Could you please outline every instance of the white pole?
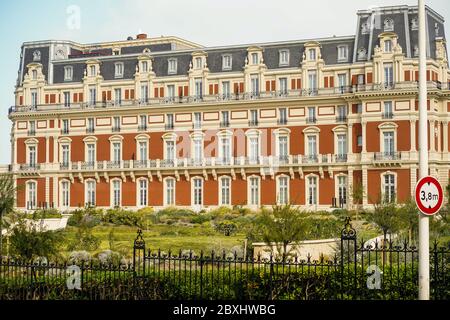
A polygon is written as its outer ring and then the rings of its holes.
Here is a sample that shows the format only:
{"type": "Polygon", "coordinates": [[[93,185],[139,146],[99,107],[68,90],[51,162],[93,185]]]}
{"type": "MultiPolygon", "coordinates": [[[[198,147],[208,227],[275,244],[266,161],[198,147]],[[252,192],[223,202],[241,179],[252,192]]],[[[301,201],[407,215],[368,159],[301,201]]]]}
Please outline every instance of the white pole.
{"type": "MultiPolygon", "coordinates": [[[[426,39],[425,16],[425,0],[418,0],[419,34],[419,179],[428,175],[428,147],[427,102],[426,66],[426,39]]],[[[429,300],[429,272],[429,218],[420,212],[419,221],[419,300],[429,300]]]]}

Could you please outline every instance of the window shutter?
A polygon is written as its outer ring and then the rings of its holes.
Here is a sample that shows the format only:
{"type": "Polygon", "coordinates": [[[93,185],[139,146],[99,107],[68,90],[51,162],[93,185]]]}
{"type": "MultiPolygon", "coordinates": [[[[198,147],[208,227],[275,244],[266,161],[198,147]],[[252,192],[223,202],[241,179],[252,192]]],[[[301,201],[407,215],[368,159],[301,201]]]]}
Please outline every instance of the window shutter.
{"type": "Polygon", "coordinates": [[[107,100],[112,100],[111,95],[111,90],[107,91],[107,100]]]}
{"type": "Polygon", "coordinates": [[[161,87],[160,90],[160,97],[163,98],[164,96],[164,87],[161,87]]]}
{"type": "Polygon", "coordinates": [[[242,81],[239,85],[239,89],[240,93],[243,93],[244,91],[244,84],[242,81]]]}
{"type": "Polygon", "coordinates": [[[270,81],[266,81],[266,92],[269,92],[270,90],[270,81]]]}
{"type": "Polygon", "coordinates": [[[426,77],[426,81],[430,81],[430,70],[427,70],[426,77]]]}
{"type": "MultiPolygon", "coordinates": [[[[301,89],[301,79],[297,79],[297,85],[296,89],[301,89]]],[[[331,78],[332,80],[332,77],[331,78]]]]}
{"type": "Polygon", "coordinates": [[[48,104],[49,102],[49,96],[47,93],[45,96],[45,104],[48,104]]]}
{"type": "Polygon", "coordinates": [[[357,75],[352,75],[352,85],[356,85],[357,83],[357,75]]]}
{"type": "Polygon", "coordinates": [[[188,86],[184,86],[184,96],[188,96],[189,94],[189,87],[188,86]]]}
{"type": "Polygon", "coordinates": [[[183,96],[183,88],[184,87],[180,86],[178,88],[178,95],[179,97],[183,96]]]}
{"type": "Polygon", "coordinates": [[[271,90],[274,91],[276,90],[276,82],[277,81],[273,80],[271,82],[271,90]]]}
{"type": "Polygon", "coordinates": [[[218,84],[215,84],[214,87],[214,94],[218,94],[218,84]]]}
{"type": "Polygon", "coordinates": [[[107,98],[107,93],[108,92],[104,91],[102,93],[102,101],[105,102],[106,102],[107,98]]]}
{"type": "Polygon", "coordinates": [[[129,94],[129,90],[127,88],[125,91],[125,100],[129,100],[130,96],[129,94]]]}
{"type": "Polygon", "coordinates": [[[329,78],[328,77],[324,77],[324,87],[327,88],[328,88],[328,80],[329,78]]]}
{"type": "Polygon", "coordinates": [[[73,95],[73,100],[75,103],[78,102],[78,95],[79,94],[75,93],[73,95]]]}
{"type": "Polygon", "coordinates": [[[238,83],[234,83],[234,93],[239,93],[239,84],[238,83]]]}
{"type": "Polygon", "coordinates": [[[19,105],[23,105],[23,96],[19,96],[19,105]]]}
{"type": "Polygon", "coordinates": [[[56,95],[55,94],[51,94],[50,97],[50,103],[56,103],[56,95]]]}
{"type": "Polygon", "coordinates": [[[159,89],[158,88],[154,88],[154,97],[157,98],[159,97],[159,89]]]}
{"type": "Polygon", "coordinates": [[[370,72],[371,73],[367,73],[367,84],[372,84],[372,73],[370,72]]]}
{"type": "Polygon", "coordinates": [[[415,71],[415,80],[418,81],[419,81],[419,72],[417,71],[415,71]]]}
{"type": "Polygon", "coordinates": [[[83,93],[79,93],[78,100],[79,102],[83,102],[83,93]]]}
{"type": "Polygon", "coordinates": [[[135,91],[136,90],[132,89],[130,91],[130,99],[134,99],[135,97],[135,91]]]}
{"type": "Polygon", "coordinates": [[[212,95],[213,93],[213,86],[211,83],[209,86],[209,94],[212,95]]]}
{"type": "Polygon", "coordinates": [[[411,80],[410,77],[410,71],[408,70],[404,72],[404,79],[405,81],[409,81],[411,80]]]}

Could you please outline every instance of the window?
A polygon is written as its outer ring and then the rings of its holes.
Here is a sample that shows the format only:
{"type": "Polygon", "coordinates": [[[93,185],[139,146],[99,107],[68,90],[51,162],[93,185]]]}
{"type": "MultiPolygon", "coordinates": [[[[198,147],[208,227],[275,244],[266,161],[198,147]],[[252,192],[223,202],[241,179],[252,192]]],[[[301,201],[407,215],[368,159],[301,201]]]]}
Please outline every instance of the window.
{"type": "Polygon", "coordinates": [[[170,101],[174,101],[175,95],[175,85],[168,85],[167,88],[168,93],[168,97],[170,101]]]}
{"type": "Polygon", "coordinates": [[[147,73],[148,69],[148,62],[146,61],[142,61],[141,64],[141,70],[139,70],[143,73],[147,73]]]}
{"type": "Polygon", "coordinates": [[[96,76],[96,67],[95,65],[91,65],[89,69],[90,71],[90,76],[96,76]]]}
{"type": "Polygon", "coordinates": [[[32,145],[34,146],[28,146],[28,163],[30,167],[35,167],[36,165],[37,156],[36,155],[36,146],[32,145]]]}
{"type": "Polygon", "coordinates": [[[112,131],[115,132],[119,132],[120,130],[120,117],[113,117],[113,127],[112,131]]]}
{"type": "Polygon", "coordinates": [[[257,64],[259,63],[258,54],[259,53],[252,53],[251,56],[252,60],[252,64],[256,65],[257,64]]]}
{"type": "Polygon", "coordinates": [[[203,87],[202,78],[196,78],[195,81],[195,97],[200,99],[201,97],[202,99],[202,91],[203,87]]]}
{"type": "Polygon", "coordinates": [[[197,57],[196,59],[195,57],[195,68],[197,69],[201,69],[202,67],[202,59],[201,57],[197,57]]]}
{"type": "Polygon", "coordinates": [[[167,114],[166,117],[167,115],[166,124],[166,129],[169,130],[173,129],[174,127],[174,115],[172,114],[167,114]]]}
{"type": "Polygon", "coordinates": [[[232,68],[232,55],[223,55],[222,58],[222,70],[231,70],[232,68]]]}
{"type": "Polygon", "coordinates": [[[309,49],[309,60],[313,61],[316,60],[316,49],[309,49]]]}
{"type": "Polygon", "coordinates": [[[165,145],[166,147],[166,160],[173,161],[175,158],[175,142],[170,140],[168,140],[165,145]]]}
{"type": "Polygon", "coordinates": [[[176,74],[177,72],[177,59],[172,58],[168,60],[168,74],[176,74]]]}
{"type": "Polygon", "coordinates": [[[175,179],[171,178],[167,178],[164,180],[165,186],[165,199],[164,203],[166,207],[167,206],[175,205],[175,179]]]}
{"type": "Polygon", "coordinates": [[[307,180],[307,204],[310,205],[317,205],[317,190],[318,192],[317,185],[317,177],[315,176],[309,176],[307,180]]]}
{"type": "Polygon", "coordinates": [[[37,94],[38,94],[36,89],[32,89],[31,92],[31,106],[34,108],[36,108],[37,104],[38,97],[37,94]]]}
{"type": "Polygon", "coordinates": [[[338,83],[340,88],[343,89],[347,84],[347,79],[346,74],[338,74],[338,83]]]}
{"type": "Polygon", "coordinates": [[[70,159],[70,148],[68,144],[65,144],[61,145],[62,163],[63,166],[68,167],[70,159]]]}
{"type": "Polygon", "coordinates": [[[113,207],[120,207],[121,203],[121,184],[120,180],[117,179],[112,181],[112,201],[113,207]]]}
{"type": "Polygon", "coordinates": [[[94,118],[88,118],[87,125],[87,132],[89,133],[93,133],[95,130],[94,118]]]}
{"type": "Polygon", "coordinates": [[[282,205],[287,204],[288,204],[289,198],[289,191],[288,184],[289,182],[288,177],[284,176],[280,176],[282,177],[278,177],[277,203],[282,205]]]}
{"type": "Polygon", "coordinates": [[[357,77],[357,84],[359,85],[363,85],[365,82],[365,78],[364,74],[359,74],[357,77]]]}
{"type": "Polygon", "coordinates": [[[203,142],[201,138],[199,137],[195,137],[193,141],[193,158],[196,163],[200,163],[202,162],[203,154],[203,142]]]}
{"type": "Polygon", "coordinates": [[[112,149],[113,147],[113,156],[112,161],[116,164],[120,163],[121,159],[121,143],[119,142],[113,142],[112,149]]]}
{"type": "Polygon", "coordinates": [[[142,161],[146,161],[148,158],[148,146],[147,141],[140,141],[138,142],[139,154],[139,158],[138,160],[142,161]]]}
{"type": "Polygon", "coordinates": [[[337,195],[338,199],[338,203],[340,207],[344,206],[347,202],[347,177],[345,176],[338,176],[338,190],[337,195]]]}
{"type": "Polygon", "coordinates": [[[29,135],[35,135],[36,133],[36,125],[35,121],[30,121],[29,124],[30,128],[29,129],[29,135]]]}
{"type": "Polygon", "coordinates": [[[36,182],[34,181],[29,181],[31,182],[27,182],[27,209],[34,209],[36,208],[37,200],[37,189],[36,182]]]}
{"type": "Polygon", "coordinates": [[[221,177],[220,180],[220,205],[231,205],[231,179],[228,177],[221,177]]]}
{"type": "Polygon", "coordinates": [[[386,156],[392,156],[394,153],[395,146],[394,145],[394,133],[393,131],[389,131],[387,132],[383,132],[383,136],[384,154],[386,156]]]}
{"type": "Polygon", "coordinates": [[[90,87],[89,90],[89,105],[92,106],[96,104],[96,88],[94,87],[90,87]]]}
{"type": "Polygon", "coordinates": [[[231,138],[228,136],[223,136],[225,137],[220,137],[219,142],[219,157],[221,160],[222,164],[229,164],[231,161],[231,138]]]}
{"type": "Polygon", "coordinates": [[[139,124],[138,129],[141,131],[145,131],[147,128],[147,116],[145,115],[140,115],[139,120],[139,124]]]}
{"type": "Polygon", "coordinates": [[[287,124],[287,109],[285,108],[280,108],[279,111],[279,117],[278,124],[283,125],[287,124]]]}
{"type": "Polygon", "coordinates": [[[385,33],[387,31],[394,31],[394,21],[390,18],[388,18],[384,20],[384,29],[385,33]]]}
{"type": "Polygon", "coordinates": [[[221,112],[222,118],[221,127],[228,127],[229,125],[229,112],[227,111],[223,111],[221,112]]]}
{"type": "Polygon", "coordinates": [[[250,110],[250,125],[254,126],[258,125],[258,110],[250,110]]]}
{"type": "Polygon", "coordinates": [[[288,93],[287,84],[287,78],[280,78],[279,81],[280,92],[282,95],[286,95],[288,93]]]}
{"type": "Polygon", "coordinates": [[[142,84],[141,86],[140,93],[141,99],[141,103],[147,103],[148,101],[148,85],[146,84],[142,84]]]}
{"type": "Polygon", "coordinates": [[[288,137],[286,136],[278,136],[278,156],[280,160],[287,160],[289,154],[288,147],[288,137]]]}
{"type": "Polygon", "coordinates": [[[70,92],[65,92],[63,93],[64,99],[64,107],[70,107],[71,101],[71,97],[70,92]]]}
{"type": "Polygon", "coordinates": [[[124,64],[120,62],[121,63],[115,63],[115,78],[122,78],[124,74],[124,64]]]}
{"type": "Polygon", "coordinates": [[[231,95],[230,88],[230,83],[229,81],[225,81],[223,82],[222,83],[222,92],[224,99],[229,99],[231,95]]]}
{"type": "Polygon", "coordinates": [[[362,103],[358,103],[357,108],[357,113],[360,114],[362,113],[362,103]]]}
{"type": "Polygon", "coordinates": [[[384,52],[389,53],[392,51],[392,41],[390,40],[385,40],[384,43],[384,52]]]}
{"type": "Polygon", "coordinates": [[[199,112],[195,112],[194,115],[194,129],[200,129],[201,127],[201,113],[199,112]]]}
{"type": "Polygon", "coordinates": [[[309,89],[312,91],[316,91],[317,87],[317,78],[316,71],[312,70],[314,71],[308,71],[308,79],[309,89]]]}
{"type": "Polygon", "coordinates": [[[89,143],[87,144],[86,145],[87,150],[86,154],[87,158],[86,161],[89,163],[87,164],[93,165],[95,161],[96,157],[96,147],[94,143],[89,143]]]}
{"type": "Polygon", "coordinates": [[[249,201],[249,205],[254,205],[256,206],[260,204],[260,195],[259,188],[260,190],[259,184],[260,186],[260,181],[258,177],[250,177],[249,180],[249,194],[250,192],[249,201]]]}
{"type": "Polygon", "coordinates": [[[386,202],[394,202],[395,200],[395,178],[394,174],[385,174],[383,177],[383,195],[386,202]]]}
{"type": "Polygon", "coordinates": [[[251,93],[253,96],[257,96],[259,93],[259,76],[256,74],[252,75],[251,76],[251,93]]]}
{"type": "Polygon", "coordinates": [[[114,91],[115,95],[115,105],[121,105],[122,96],[121,94],[121,90],[120,88],[116,88],[114,91]]]}
{"type": "Polygon", "coordinates": [[[285,66],[289,65],[289,50],[280,50],[279,53],[279,66],[285,66]]]}
{"type": "Polygon", "coordinates": [[[148,183],[146,179],[140,179],[138,182],[138,206],[142,207],[146,207],[148,202],[148,183]]]}
{"type": "Polygon", "coordinates": [[[337,107],[338,121],[345,121],[347,117],[347,110],[345,105],[342,105],[337,107]]]}
{"type": "Polygon", "coordinates": [[[85,201],[87,206],[95,206],[96,200],[96,182],[93,180],[87,180],[86,183],[86,201],[85,201]]]}
{"type": "Polygon", "coordinates": [[[260,150],[259,143],[259,137],[255,136],[251,137],[249,137],[249,154],[250,162],[256,163],[258,161],[259,157],[259,148],[260,150]]]}
{"type": "Polygon", "coordinates": [[[312,159],[316,159],[317,157],[317,136],[315,135],[308,135],[307,138],[307,144],[308,148],[307,152],[308,157],[312,159]]]}
{"type": "Polygon", "coordinates": [[[392,119],[393,117],[393,112],[392,101],[385,101],[384,104],[383,118],[388,119],[392,119]]]}
{"type": "Polygon", "coordinates": [[[308,107],[308,115],[307,122],[310,123],[315,123],[316,121],[316,108],[314,107],[308,107]]]}
{"type": "Polygon", "coordinates": [[[62,181],[61,184],[61,206],[64,208],[68,208],[69,206],[69,182],[67,181],[62,181]]]}
{"type": "Polygon", "coordinates": [[[64,80],[67,81],[71,81],[73,78],[73,67],[71,66],[65,66],[64,69],[64,80]]]}
{"type": "Polygon", "coordinates": [[[37,70],[32,70],[32,78],[33,80],[37,80],[37,70]]]}
{"type": "Polygon", "coordinates": [[[68,134],[69,132],[69,121],[67,119],[63,119],[62,122],[62,133],[64,134],[68,134]]]}
{"type": "Polygon", "coordinates": [[[347,135],[345,134],[338,134],[337,137],[337,155],[339,160],[345,160],[345,157],[347,153],[347,135]]]}
{"type": "Polygon", "coordinates": [[[348,61],[348,46],[344,45],[340,46],[338,46],[338,61],[348,61]]]}
{"type": "Polygon", "coordinates": [[[200,178],[194,178],[193,181],[193,205],[196,206],[202,206],[203,202],[203,180],[200,178]]]}
{"type": "Polygon", "coordinates": [[[384,74],[385,86],[387,86],[388,87],[393,85],[393,65],[389,63],[385,63],[384,66],[384,74]]]}

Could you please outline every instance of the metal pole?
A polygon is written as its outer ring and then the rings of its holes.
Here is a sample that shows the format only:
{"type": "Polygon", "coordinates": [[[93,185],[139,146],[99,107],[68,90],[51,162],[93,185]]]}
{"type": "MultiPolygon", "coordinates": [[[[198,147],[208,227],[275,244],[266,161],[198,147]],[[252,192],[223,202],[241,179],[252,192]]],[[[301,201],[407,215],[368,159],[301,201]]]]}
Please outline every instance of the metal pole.
{"type": "MultiPolygon", "coordinates": [[[[419,179],[428,175],[428,136],[427,103],[426,65],[426,40],[425,15],[425,0],[418,0],[419,34],[419,179]]],[[[429,218],[420,212],[419,221],[419,300],[429,300],[429,283],[430,279],[429,262],[429,218]]]]}

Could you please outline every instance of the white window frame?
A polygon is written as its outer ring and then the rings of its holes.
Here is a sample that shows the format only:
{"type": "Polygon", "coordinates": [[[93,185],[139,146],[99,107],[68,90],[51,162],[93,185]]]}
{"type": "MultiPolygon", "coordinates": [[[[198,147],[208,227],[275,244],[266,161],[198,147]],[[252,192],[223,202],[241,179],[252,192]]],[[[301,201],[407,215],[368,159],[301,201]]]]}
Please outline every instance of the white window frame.
{"type": "Polygon", "coordinates": [[[305,155],[307,156],[311,156],[315,154],[310,154],[308,139],[309,136],[315,136],[316,138],[316,151],[315,156],[319,156],[320,152],[320,130],[318,127],[312,126],[314,127],[308,127],[303,130],[304,136],[305,137],[304,141],[304,145],[305,155]]]}
{"type": "Polygon", "coordinates": [[[248,206],[253,207],[259,207],[261,204],[261,177],[256,175],[252,175],[247,177],[247,202],[248,206]],[[257,193],[258,200],[256,204],[252,202],[252,185],[251,185],[253,180],[251,179],[257,179],[258,183],[258,195],[257,193]]]}
{"type": "Polygon", "coordinates": [[[33,209],[37,208],[38,200],[38,182],[35,180],[28,180],[26,183],[25,202],[25,208],[33,210],[33,209]],[[33,201],[31,201],[30,196],[30,185],[33,184],[34,186],[33,192],[34,190],[33,197],[34,197],[33,201]],[[32,202],[32,204],[29,208],[28,204],[31,202],[32,202]]]}
{"type": "Polygon", "coordinates": [[[383,172],[380,176],[381,180],[380,186],[381,184],[381,195],[382,199],[380,200],[388,200],[390,202],[396,202],[397,200],[397,195],[398,177],[396,172],[389,171],[385,171],[387,172],[383,172]],[[385,190],[386,187],[385,178],[388,175],[392,175],[394,178],[394,186],[393,184],[394,192],[394,197],[392,200],[391,196],[393,195],[389,194],[389,196],[386,195],[385,190]]]}
{"type": "Polygon", "coordinates": [[[64,69],[64,81],[69,81],[73,80],[73,67],[71,66],[65,66],[64,69]]]}
{"type": "Polygon", "coordinates": [[[284,174],[277,176],[276,181],[276,191],[277,189],[276,196],[276,201],[278,205],[285,205],[289,204],[290,198],[290,177],[284,174]],[[281,179],[286,180],[286,199],[283,200],[285,201],[282,201],[281,196],[281,187],[282,187],[281,183],[281,179]]]}
{"type": "Polygon", "coordinates": [[[380,124],[378,127],[380,134],[379,138],[380,142],[380,152],[384,154],[386,152],[384,146],[384,133],[387,132],[393,132],[394,146],[394,152],[398,151],[397,146],[398,137],[397,133],[398,129],[398,125],[396,123],[392,122],[387,122],[380,124]]]}
{"type": "Polygon", "coordinates": [[[137,179],[136,180],[136,204],[138,208],[143,208],[148,206],[148,202],[149,198],[148,196],[149,192],[149,182],[147,178],[142,177],[137,179]],[[141,182],[145,182],[145,194],[144,198],[140,197],[143,190],[141,187],[141,182]]]}
{"type": "Polygon", "coordinates": [[[225,54],[223,55],[222,56],[222,70],[225,71],[232,70],[232,55],[230,54],[225,54]],[[229,63],[227,65],[227,58],[229,63]]]}
{"type": "Polygon", "coordinates": [[[149,148],[150,144],[149,143],[150,137],[146,134],[141,134],[135,137],[136,143],[136,160],[139,161],[145,161],[149,160],[149,148]],[[141,153],[141,143],[146,143],[146,154],[145,158],[142,158],[141,153]]]}
{"type": "Polygon", "coordinates": [[[163,155],[165,160],[175,160],[177,153],[177,145],[176,143],[177,139],[177,135],[174,133],[168,133],[164,135],[163,136],[163,155]],[[173,154],[169,157],[167,145],[167,142],[173,142],[173,146],[174,146],[173,150],[173,154]]]}
{"type": "Polygon", "coordinates": [[[315,174],[308,174],[305,178],[305,205],[308,207],[317,207],[319,204],[320,203],[319,198],[320,193],[319,190],[319,176],[315,174]],[[309,200],[310,178],[315,178],[316,184],[316,190],[315,197],[316,203],[309,204],[309,200]]]}
{"type": "Polygon", "coordinates": [[[114,145],[115,143],[119,143],[120,145],[120,156],[119,161],[120,163],[123,159],[123,137],[119,135],[115,135],[109,138],[110,144],[110,161],[116,161],[114,158],[114,145]]]}
{"type": "Polygon", "coordinates": [[[115,201],[114,183],[117,182],[119,183],[119,204],[116,206],[121,207],[122,205],[122,180],[119,178],[115,178],[110,180],[110,207],[114,208],[116,205],[114,199],[115,201]]]}
{"type": "Polygon", "coordinates": [[[191,205],[194,210],[202,208],[204,205],[204,181],[203,177],[196,176],[191,178],[191,205]],[[196,188],[195,183],[200,180],[200,203],[196,203],[196,188]]]}
{"type": "Polygon", "coordinates": [[[176,204],[176,179],[172,177],[167,177],[163,179],[163,202],[164,206],[175,206],[176,204]],[[173,181],[173,202],[169,202],[168,195],[168,186],[167,182],[170,181],[168,180],[173,181]]]}
{"type": "Polygon", "coordinates": [[[279,50],[279,66],[288,66],[289,64],[290,58],[290,54],[289,49],[283,49],[279,50]]]}
{"type": "Polygon", "coordinates": [[[64,210],[64,209],[68,209],[70,206],[70,181],[66,179],[62,179],[60,182],[60,190],[59,194],[60,204],[60,208],[64,210]],[[66,184],[67,186],[67,190],[64,190],[63,188],[63,184],[66,184]],[[66,196],[65,197],[64,193],[67,192],[66,196]],[[65,199],[67,203],[63,203],[65,199]]]}
{"type": "Polygon", "coordinates": [[[218,139],[218,146],[219,150],[218,151],[218,156],[220,160],[224,160],[226,159],[231,162],[233,157],[232,158],[233,152],[233,141],[232,136],[233,138],[233,134],[232,132],[228,130],[224,130],[217,133],[218,139]],[[228,155],[224,155],[223,144],[223,139],[227,139],[228,141],[229,148],[228,153],[228,155]]]}
{"type": "Polygon", "coordinates": [[[84,150],[84,156],[85,162],[90,162],[89,159],[88,146],[89,144],[93,144],[94,146],[94,162],[98,161],[97,160],[97,142],[98,138],[94,136],[89,136],[83,139],[85,152],[84,150]]]}
{"type": "Polygon", "coordinates": [[[25,141],[26,147],[26,164],[30,165],[30,147],[34,147],[34,153],[35,157],[34,162],[35,165],[38,164],[38,143],[39,143],[37,139],[31,138],[33,139],[28,139],[25,141]]]}
{"type": "Polygon", "coordinates": [[[169,75],[176,74],[177,72],[177,59],[175,58],[169,58],[168,61],[168,73],[169,75]]]}
{"type": "Polygon", "coordinates": [[[332,129],[332,130],[334,134],[334,154],[336,155],[340,155],[339,152],[339,136],[344,135],[345,135],[346,146],[345,151],[342,155],[346,155],[350,152],[348,152],[349,148],[348,133],[347,127],[343,125],[341,125],[332,129]]]}
{"type": "Polygon", "coordinates": [[[343,173],[338,173],[340,174],[335,175],[335,193],[336,203],[338,207],[340,203],[339,201],[340,199],[339,194],[340,184],[339,182],[340,178],[344,177],[346,181],[345,185],[346,191],[346,196],[344,200],[344,205],[345,207],[348,203],[349,197],[349,190],[348,175],[343,173]]]}
{"type": "Polygon", "coordinates": [[[96,191],[97,184],[96,180],[92,179],[86,179],[84,184],[85,198],[85,205],[88,205],[95,206],[96,204],[97,189],[96,191]],[[92,191],[93,192],[94,198],[94,202],[90,202],[89,200],[91,200],[89,195],[92,191]],[[90,190],[89,185],[92,184],[93,186],[93,190],[90,190]]]}
{"type": "Polygon", "coordinates": [[[341,62],[347,62],[349,58],[349,53],[348,55],[349,50],[348,49],[348,45],[339,45],[338,48],[338,61],[341,62]]]}
{"type": "Polygon", "coordinates": [[[252,163],[256,163],[260,160],[258,160],[261,156],[261,132],[262,131],[253,129],[251,130],[247,130],[245,134],[247,139],[247,156],[251,164],[252,163]],[[254,157],[253,158],[252,149],[252,139],[257,139],[257,145],[256,156],[254,157]]]}
{"type": "Polygon", "coordinates": [[[309,48],[308,51],[308,60],[312,61],[316,61],[317,57],[317,53],[315,48],[309,48]]]}
{"type": "Polygon", "coordinates": [[[115,65],[115,78],[123,78],[124,74],[124,63],[122,62],[117,62],[113,65],[115,65]]]}
{"type": "Polygon", "coordinates": [[[287,128],[281,128],[273,131],[273,133],[275,137],[275,154],[278,159],[281,155],[280,144],[280,137],[286,137],[287,139],[286,144],[287,142],[287,157],[291,156],[290,155],[290,136],[291,130],[287,128]]]}
{"type": "Polygon", "coordinates": [[[219,205],[222,206],[231,206],[232,202],[232,178],[229,176],[224,175],[220,177],[219,178],[219,184],[218,193],[219,205]],[[224,191],[223,190],[223,182],[224,180],[228,180],[229,184],[228,189],[228,202],[224,202],[224,198],[223,195],[224,191]]]}

